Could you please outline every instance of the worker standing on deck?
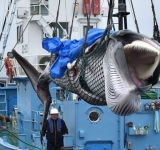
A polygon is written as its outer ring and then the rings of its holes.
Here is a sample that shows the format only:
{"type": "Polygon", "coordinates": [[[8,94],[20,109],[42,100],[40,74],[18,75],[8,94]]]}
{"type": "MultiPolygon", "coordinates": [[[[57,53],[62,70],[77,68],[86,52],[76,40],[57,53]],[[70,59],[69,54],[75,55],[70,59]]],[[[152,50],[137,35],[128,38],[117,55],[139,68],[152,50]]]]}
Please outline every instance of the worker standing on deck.
{"type": "Polygon", "coordinates": [[[47,121],[45,125],[46,134],[47,144],[47,150],[60,150],[63,145],[63,136],[64,134],[68,134],[68,130],[64,121],[65,120],[60,119],[58,116],[58,110],[56,108],[52,108],[50,112],[51,117],[47,119],[47,121]]]}
{"type": "Polygon", "coordinates": [[[0,120],[2,123],[2,130],[6,130],[6,121],[5,117],[1,114],[0,115],[0,120]]]}

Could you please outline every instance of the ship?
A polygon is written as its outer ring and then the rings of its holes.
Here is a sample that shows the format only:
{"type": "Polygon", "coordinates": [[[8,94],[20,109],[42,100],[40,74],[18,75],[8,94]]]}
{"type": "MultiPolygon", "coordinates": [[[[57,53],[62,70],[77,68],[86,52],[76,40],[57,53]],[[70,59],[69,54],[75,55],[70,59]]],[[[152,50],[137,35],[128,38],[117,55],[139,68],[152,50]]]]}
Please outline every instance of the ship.
{"type": "MultiPolygon", "coordinates": [[[[0,113],[6,116],[7,124],[7,130],[0,133],[0,150],[33,150],[37,149],[42,150],[46,150],[46,140],[44,136],[45,145],[41,145],[40,134],[44,110],[43,104],[38,97],[32,86],[32,85],[23,69],[17,61],[8,54],[8,56],[4,56],[6,46],[12,23],[15,16],[16,16],[16,29],[17,35],[15,44],[13,48],[22,56],[35,67],[38,72],[42,73],[51,59],[51,54],[42,48],[42,41],[47,38],[51,38],[55,35],[63,40],[68,38],[73,39],[79,39],[85,36],[88,27],[87,14],[90,14],[89,23],[91,28],[105,28],[107,24],[109,5],[101,0],[68,0],[12,0],[8,4],[8,8],[11,12],[10,19],[8,19],[8,24],[5,23],[7,31],[4,37],[2,54],[1,55],[1,71],[5,72],[6,76],[0,78],[0,113]]],[[[115,114],[106,106],[102,106],[92,105],[87,103],[77,95],[65,90],[51,81],[49,88],[51,93],[52,101],[50,108],[56,107],[59,112],[59,117],[65,120],[69,133],[68,135],[64,135],[64,145],[63,150],[149,150],[155,150],[160,148],[159,137],[160,139],[160,123],[159,118],[160,100],[159,102],[160,92],[159,83],[154,86],[149,92],[141,96],[141,107],[139,111],[129,116],[120,116],[115,114]]],[[[114,15],[116,18],[119,14],[123,14],[121,18],[122,19],[126,20],[126,16],[130,14],[126,10],[126,5],[125,1],[121,0],[117,2],[119,7],[113,11],[119,10],[119,13],[114,15]]],[[[127,28],[127,23],[123,24],[123,20],[119,25],[119,29],[124,27],[127,28]]],[[[156,37],[159,33],[154,35],[156,40],[160,40],[156,37]]],[[[155,27],[155,33],[158,30],[155,27]]],[[[6,18],[9,16],[7,13],[6,18]]]]}

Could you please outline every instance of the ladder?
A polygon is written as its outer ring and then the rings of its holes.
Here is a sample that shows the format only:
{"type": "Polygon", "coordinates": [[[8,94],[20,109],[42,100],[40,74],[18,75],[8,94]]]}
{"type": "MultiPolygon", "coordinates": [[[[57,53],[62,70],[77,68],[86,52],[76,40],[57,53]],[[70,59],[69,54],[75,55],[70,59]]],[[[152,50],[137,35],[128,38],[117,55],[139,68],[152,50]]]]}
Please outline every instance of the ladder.
{"type": "MultiPolygon", "coordinates": [[[[16,9],[16,0],[14,0],[13,6],[10,18],[7,29],[7,31],[4,37],[3,44],[3,48],[0,58],[0,69],[2,66],[2,61],[6,46],[7,42],[11,27],[15,13],[16,9]]],[[[9,13],[8,11],[7,13],[9,13]]],[[[7,16],[8,18],[8,15],[7,16]]]]}

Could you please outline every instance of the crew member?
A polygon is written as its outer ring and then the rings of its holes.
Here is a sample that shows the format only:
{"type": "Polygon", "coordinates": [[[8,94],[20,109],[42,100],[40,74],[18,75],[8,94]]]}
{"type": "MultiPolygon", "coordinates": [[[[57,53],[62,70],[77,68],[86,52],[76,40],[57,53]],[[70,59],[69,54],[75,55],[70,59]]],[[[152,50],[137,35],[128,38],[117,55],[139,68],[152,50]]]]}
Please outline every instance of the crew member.
{"type": "Polygon", "coordinates": [[[60,119],[58,116],[58,110],[56,108],[52,108],[54,109],[51,109],[50,114],[51,115],[50,118],[47,119],[45,126],[46,135],[47,143],[47,150],[60,150],[63,145],[63,135],[68,134],[68,130],[66,125],[63,119],[60,119]]]}

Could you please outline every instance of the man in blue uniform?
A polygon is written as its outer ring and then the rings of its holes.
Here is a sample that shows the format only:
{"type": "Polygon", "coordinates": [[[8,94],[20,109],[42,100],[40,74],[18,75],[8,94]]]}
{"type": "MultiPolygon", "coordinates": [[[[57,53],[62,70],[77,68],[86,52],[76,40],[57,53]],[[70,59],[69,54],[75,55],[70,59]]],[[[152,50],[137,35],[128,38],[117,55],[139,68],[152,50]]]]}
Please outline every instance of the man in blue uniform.
{"type": "Polygon", "coordinates": [[[47,150],[60,150],[63,145],[63,136],[64,134],[68,134],[68,130],[64,121],[65,120],[60,119],[58,116],[58,110],[56,108],[52,108],[54,109],[51,109],[50,113],[51,117],[47,119],[45,126],[46,133],[47,145],[47,150]]]}

